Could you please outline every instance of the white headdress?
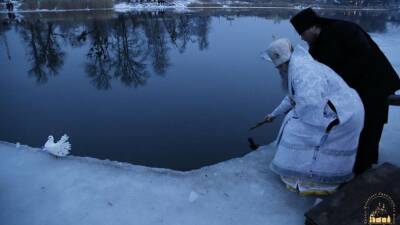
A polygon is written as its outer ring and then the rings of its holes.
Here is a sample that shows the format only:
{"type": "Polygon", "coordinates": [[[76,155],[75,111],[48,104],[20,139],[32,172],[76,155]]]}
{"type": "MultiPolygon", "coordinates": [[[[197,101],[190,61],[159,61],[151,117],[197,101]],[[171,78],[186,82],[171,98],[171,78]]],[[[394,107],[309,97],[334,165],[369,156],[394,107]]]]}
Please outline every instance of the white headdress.
{"type": "Polygon", "coordinates": [[[275,66],[277,66],[290,60],[293,49],[291,42],[287,39],[282,38],[275,40],[271,43],[262,57],[267,60],[273,62],[275,66]],[[269,60],[267,57],[268,54],[269,60]]]}

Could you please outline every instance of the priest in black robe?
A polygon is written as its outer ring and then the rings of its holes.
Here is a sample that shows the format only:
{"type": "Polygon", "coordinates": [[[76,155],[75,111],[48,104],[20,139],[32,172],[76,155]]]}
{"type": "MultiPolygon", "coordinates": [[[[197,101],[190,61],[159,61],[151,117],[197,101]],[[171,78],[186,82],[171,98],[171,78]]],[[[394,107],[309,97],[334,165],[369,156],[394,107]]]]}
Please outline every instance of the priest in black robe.
{"type": "Polygon", "coordinates": [[[356,175],[362,173],[378,162],[379,148],[379,143],[384,125],[388,120],[388,96],[392,94],[400,88],[400,79],[396,72],[386,57],[369,35],[358,25],[352,22],[321,17],[316,14],[310,7],[292,17],[290,21],[303,40],[307,42],[309,46],[309,52],[315,59],[331,68],[343,78],[349,86],[355,89],[361,97],[365,110],[365,118],[364,127],[361,134],[355,163],[353,171],[356,175]]]}

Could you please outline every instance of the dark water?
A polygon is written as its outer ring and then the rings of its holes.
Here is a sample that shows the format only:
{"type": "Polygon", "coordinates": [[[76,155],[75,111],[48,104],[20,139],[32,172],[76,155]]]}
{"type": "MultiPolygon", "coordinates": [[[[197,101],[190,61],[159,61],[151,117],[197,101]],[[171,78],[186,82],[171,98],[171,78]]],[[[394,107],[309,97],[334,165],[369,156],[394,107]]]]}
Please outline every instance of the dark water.
{"type": "MultiPolygon", "coordinates": [[[[73,155],[86,156],[129,162],[136,164],[185,170],[193,169],[241,156],[249,152],[247,138],[252,136],[259,145],[273,141],[280,126],[279,121],[251,132],[247,130],[276,106],[283,96],[278,74],[274,67],[260,58],[260,54],[272,40],[272,36],[290,38],[295,44],[301,41],[287,20],[296,12],[289,10],[253,10],[235,11],[203,11],[182,13],[164,12],[150,12],[119,14],[111,11],[56,13],[28,13],[16,16],[19,21],[7,19],[13,15],[1,14],[2,22],[0,26],[0,140],[39,147],[44,144],[49,134],[55,135],[57,139],[66,132],[70,137],[73,155]]],[[[396,26],[399,22],[398,14],[389,12],[327,12],[322,13],[327,16],[349,19],[359,23],[370,32],[385,32],[388,24],[396,26]]]]}

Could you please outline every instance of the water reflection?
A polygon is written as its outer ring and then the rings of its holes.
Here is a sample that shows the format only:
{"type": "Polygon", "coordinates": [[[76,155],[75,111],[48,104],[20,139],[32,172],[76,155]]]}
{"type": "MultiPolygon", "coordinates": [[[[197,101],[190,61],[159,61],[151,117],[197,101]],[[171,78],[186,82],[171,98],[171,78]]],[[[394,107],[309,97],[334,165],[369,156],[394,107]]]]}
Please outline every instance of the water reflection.
{"type": "MultiPolygon", "coordinates": [[[[273,141],[279,128],[279,122],[250,134],[247,128],[282,100],[276,69],[259,59],[258,54],[268,43],[272,34],[286,36],[298,44],[299,38],[287,20],[297,10],[256,10],[222,11],[205,10],[187,13],[157,12],[117,14],[111,11],[76,13],[27,13],[10,19],[6,14],[0,14],[0,52],[2,73],[0,87],[3,92],[0,104],[3,108],[0,132],[0,140],[25,143],[34,146],[43,145],[43,138],[51,133],[57,135],[70,134],[74,147],[73,154],[184,170],[196,168],[245,154],[249,151],[247,139],[250,135],[258,145],[273,141]]],[[[319,11],[326,16],[358,20],[368,31],[385,31],[388,24],[399,25],[398,15],[378,12],[347,14],[343,12],[319,11]],[[379,18],[385,22],[368,22],[363,19],[375,20],[379,18]]]]}
{"type": "MultiPolygon", "coordinates": [[[[208,35],[211,17],[216,16],[224,17],[232,21],[241,16],[251,14],[268,19],[273,19],[274,23],[278,23],[282,20],[286,20],[297,11],[290,10],[281,10],[249,12],[245,10],[240,11],[210,12],[200,12],[194,15],[186,14],[174,14],[170,12],[152,12],[121,14],[112,14],[109,19],[97,18],[89,21],[78,17],[79,21],[57,20],[52,20],[56,15],[46,15],[28,14],[23,21],[17,21],[14,16],[3,19],[0,31],[0,36],[13,26],[18,30],[25,44],[29,62],[31,66],[28,72],[29,75],[35,77],[37,84],[45,84],[51,77],[56,76],[62,68],[67,55],[64,49],[70,47],[79,47],[88,46],[87,57],[85,64],[85,71],[96,89],[106,90],[110,89],[112,80],[117,80],[130,87],[137,87],[145,85],[150,76],[149,68],[153,70],[156,75],[164,75],[170,64],[169,51],[171,47],[178,49],[180,53],[184,53],[188,42],[197,42],[199,50],[206,50],[209,44],[208,35]]],[[[387,20],[396,25],[400,24],[400,17],[397,13],[374,11],[320,11],[319,13],[324,16],[350,20],[358,23],[369,32],[386,32],[387,20]]],[[[5,48],[10,59],[10,50],[7,46],[7,40],[2,35],[5,48]]]]}
{"type": "Polygon", "coordinates": [[[28,74],[35,77],[38,84],[45,84],[51,76],[56,76],[64,63],[64,58],[66,54],[60,42],[64,39],[64,35],[56,31],[56,26],[51,22],[42,22],[38,20],[34,22],[24,22],[20,24],[17,27],[24,41],[25,41],[27,54],[30,56],[28,60],[31,66],[28,72],[28,74]]]}
{"type": "MultiPolygon", "coordinates": [[[[72,25],[69,27],[65,24],[57,24],[53,22],[37,19],[33,21],[25,20],[21,23],[12,23],[8,25],[15,25],[19,31],[26,45],[26,50],[32,68],[27,72],[36,78],[36,81],[40,84],[46,83],[51,76],[57,75],[62,66],[66,54],[62,48],[73,47],[81,47],[88,44],[87,61],[84,69],[96,88],[106,90],[110,88],[112,79],[118,80],[127,86],[136,87],[144,85],[149,77],[149,63],[156,74],[164,75],[170,63],[168,52],[170,47],[169,43],[178,48],[180,52],[184,53],[187,41],[198,42],[200,51],[206,49],[208,45],[207,33],[210,20],[210,16],[191,17],[183,14],[176,17],[162,13],[124,14],[119,14],[116,19],[108,20],[96,20],[76,26],[72,25]]],[[[10,26],[2,26],[6,28],[10,26]]]]}
{"type": "Polygon", "coordinates": [[[90,31],[83,31],[77,38],[78,41],[84,42],[88,41],[90,46],[89,50],[87,54],[87,61],[85,66],[85,70],[89,77],[92,78],[92,82],[97,89],[102,89],[106,90],[111,87],[110,82],[112,78],[109,74],[110,74],[112,67],[112,62],[109,51],[109,41],[107,31],[95,20],[90,31]]]}
{"type": "Polygon", "coordinates": [[[140,39],[140,34],[137,30],[139,25],[135,23],[136,21],[135,16],[127,17],[120,15],[114,27],[115,30],[114,35],[115,33],[114,43],[112,43],[115,60],[113,64],[115,67],[114,76],[127,86],[132,86],[137,87],[145,84],[146,80],[148,77],[148,73],[146,70],[146,66],[144,62],[146,58],[147,54],[145,50],[144,40],[140,39]]]}

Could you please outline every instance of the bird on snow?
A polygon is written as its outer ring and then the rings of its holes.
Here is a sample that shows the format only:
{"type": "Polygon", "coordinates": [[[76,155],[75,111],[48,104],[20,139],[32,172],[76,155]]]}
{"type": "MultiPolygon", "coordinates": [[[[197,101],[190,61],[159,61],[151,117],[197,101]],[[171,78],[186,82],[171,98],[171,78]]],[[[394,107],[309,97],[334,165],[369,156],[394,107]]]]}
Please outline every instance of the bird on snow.
{"type": "Polygon", "coordinates": [[[62,157],[68,155],[70,150],[71,150],[71,145],[68,141],[69,137],[65,134],[64,134],[59,141],[55,143],[54,141],[54,137],[51,135],[49,136],[47,141],[44,146],[43,150],[55,156],[56,157],[62,157]]]}

